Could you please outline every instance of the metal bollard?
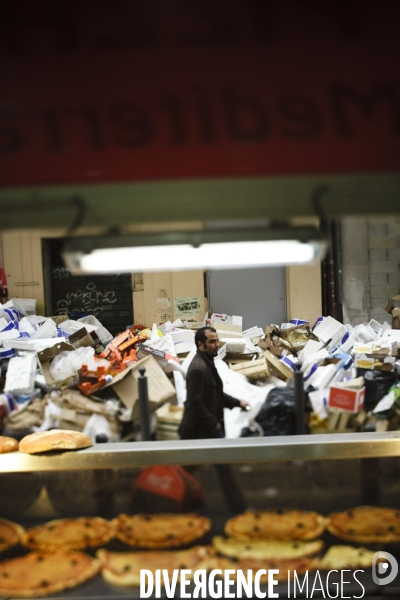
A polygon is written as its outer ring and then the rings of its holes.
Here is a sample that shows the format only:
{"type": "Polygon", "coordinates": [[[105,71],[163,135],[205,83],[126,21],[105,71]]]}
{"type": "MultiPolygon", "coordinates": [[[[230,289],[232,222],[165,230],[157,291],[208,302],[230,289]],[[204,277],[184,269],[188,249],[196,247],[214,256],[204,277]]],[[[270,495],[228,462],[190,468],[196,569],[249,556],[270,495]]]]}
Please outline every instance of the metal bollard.
{"type": "Polygon", "coordinates": [[[294,375],[294,389],[295,407],[296,429],[296,435],[301,435],[305,434],[305,410],[304,391],[303,374],[301,370],[301,364],[297,363],[296,368],[294,375]]]}
{"type": "Polygon", "coordinates": [[[141,431],[142,441],[148,441],[151,439],[150,430],[149,401],[148,403],[148,385],[147,378],[145,375],[146,369],[142,366],[139,370],[138,385],[139,401],[140,417],[141,431]]]}

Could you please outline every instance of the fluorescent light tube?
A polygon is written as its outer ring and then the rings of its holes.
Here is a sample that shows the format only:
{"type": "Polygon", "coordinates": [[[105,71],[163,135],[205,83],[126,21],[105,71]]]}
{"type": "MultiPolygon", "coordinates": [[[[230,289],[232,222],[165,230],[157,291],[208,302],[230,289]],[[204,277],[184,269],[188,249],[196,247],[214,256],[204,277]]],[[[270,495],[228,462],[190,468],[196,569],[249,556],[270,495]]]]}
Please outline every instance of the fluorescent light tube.
{"type": "Polygon", "coordinates": [[[321,240],[317,241],[303,242],[293,240],[267,240],[228,242],[204,243],[198,246],[194,246],[190,244],[174,244],[120,247],[96,248],[87,253],[77,250],[73,252],[69,251],[64,253],[65,264],[72,272],[91,273],[96,274],[171,270],[221,269],[251,267],[280,266],[302,264],[310,264],[322,259],[326,250],[326,242],[321,240]]]}

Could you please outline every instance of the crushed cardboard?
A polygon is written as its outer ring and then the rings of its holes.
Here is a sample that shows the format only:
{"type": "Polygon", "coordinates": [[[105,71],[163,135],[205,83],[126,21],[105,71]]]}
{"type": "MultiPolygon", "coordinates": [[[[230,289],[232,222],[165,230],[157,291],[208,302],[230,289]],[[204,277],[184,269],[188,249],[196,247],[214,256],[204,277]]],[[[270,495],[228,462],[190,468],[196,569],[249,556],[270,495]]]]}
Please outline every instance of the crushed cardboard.
{"type": "Polygon", "coordinates": [[[392,315],[392,329],[400,329],[400,307],[393,308],[395,303],[400,301],[400,295],[396,295],[389,299],[388,305],[386,307],[386,311],[390,314],[392,315]]]}
{"type": "Polygon", "coordinates": [[[231,364],[230,368],[236,372],[245,375],[249,379],[270,379],[271,373],[268,364],[265,357],[251,361],[241,362],[237,364],[231,364]]]}
{"type": "Polygon", "coordinates": [[[167,401],[166,403],[155,411],[158,425],[160,423],[165,423],[177,425],[181,422],[183,416],[184,408],[183,406],[173,405],[167,401]]]}
{"type": "Polygon", "coordinates": [[[51,375],[50,372],[50,365],[52,360],[59,354],[64,351],[73,351],[75,348],[70,344],[64,341],[62,341],[54,345],[39,352],[38,353],[38,358],[42,373],[46,381],[49,386],[55,386],[58,384],[51,375]]]}
{"type": "Polygon", "coordinates": [[[117,416],[110,413],[109,409],[101,402],[94,401],[82,395],[78,390],[65,390],[58,396],[51,400],[61,408],[60,422],[57,428],[83,431],[90,417],[94,414],[103,416],[108,422],[112,433],[115,438],[118,434],[119,428],[117,416]]]}
{"type": "Polygon", "coordinates": [[[313,333],[308,325],[304,324],[292,325],[286,329],[282,329],[275,325],[270,325],[265,328],[265,339],[258,343],[259,347],[269,351],[278,356],[287,353],[293,354],[295,356],[301,352],[308,342],[310,340],[318,341],[318,339],[313,333]]]}
{"type": "Polygon", "coordinates": [[[263,355],[265,357],[270,368],[276,375],[280,379],[286,381],[291,378],[292,378],[294,374],[292,370],[284,363],[279,360],[275,355],[268,350],[266,350],[263,355]]]}
{"type": "Polygon", "coordinates": [[[93,347],[96,345],[101,343],[100,339],[97,334],[96,331],[88,332],[84,326],[68,337],[68,342],[73,345],[75,349],[82,347],[93,347]]]}
{"type": "Polygon", "coordinates": [[[121,401],[127,408],[132,410],[132,415],[135,420],[139,417],[139,410],[138,401],[139,397],[138,386],[139,368],[145,367],[148,384],[148,393],[150,410],[153,411],[160,406],[163,402],[172,398],[175,394],[175,388],[155,359],[151,356],[148,356],[131,366],[129,375],[123,377],[118,381],[112,384],[113,389],[121,401]]]}

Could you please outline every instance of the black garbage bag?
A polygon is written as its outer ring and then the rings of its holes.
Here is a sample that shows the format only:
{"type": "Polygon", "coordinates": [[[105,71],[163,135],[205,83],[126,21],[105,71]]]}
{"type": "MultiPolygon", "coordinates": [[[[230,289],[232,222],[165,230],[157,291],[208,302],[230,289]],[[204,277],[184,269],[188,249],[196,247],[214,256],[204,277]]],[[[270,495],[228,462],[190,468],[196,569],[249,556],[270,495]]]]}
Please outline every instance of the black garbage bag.
{"type": "Polygon", "coordinates": [[[377,404],[386,394],[390,388],[396,381],[397,372],[386,372],[372,369],[366,370],[361,369],[361,374],[364,378],[365,384],[365,391],[364,408],[368,411],[373,409],[377,404]]]}
{"type": "Polygon", "coordinates": [[[279,387],[271,390],[258,415],[255,420],[261,426],[265,436],[271,436],[294,435],[296,431],[295,403],[294,390],[287,387],[279,387]]]}

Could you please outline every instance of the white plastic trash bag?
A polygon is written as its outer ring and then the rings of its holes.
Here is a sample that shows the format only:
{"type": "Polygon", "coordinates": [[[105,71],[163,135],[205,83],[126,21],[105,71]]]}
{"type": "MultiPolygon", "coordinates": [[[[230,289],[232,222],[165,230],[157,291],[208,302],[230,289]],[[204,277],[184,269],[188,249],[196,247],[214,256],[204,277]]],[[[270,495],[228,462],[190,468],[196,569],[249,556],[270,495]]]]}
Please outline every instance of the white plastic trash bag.
{"type": "Polygon", "coordinates": [[[60,382],[73,377],[81,369],[82,365],[86,365],[90,371],[96,371],[98,367],[102,366],[109,367],[110,365],[109,361],[102,359],[94,359],[94,348],[90,347],[83,347],[73,351],[64,351],[57,355],[53,360],[50,366],[50,373],[54,380],[60,382]]]}

